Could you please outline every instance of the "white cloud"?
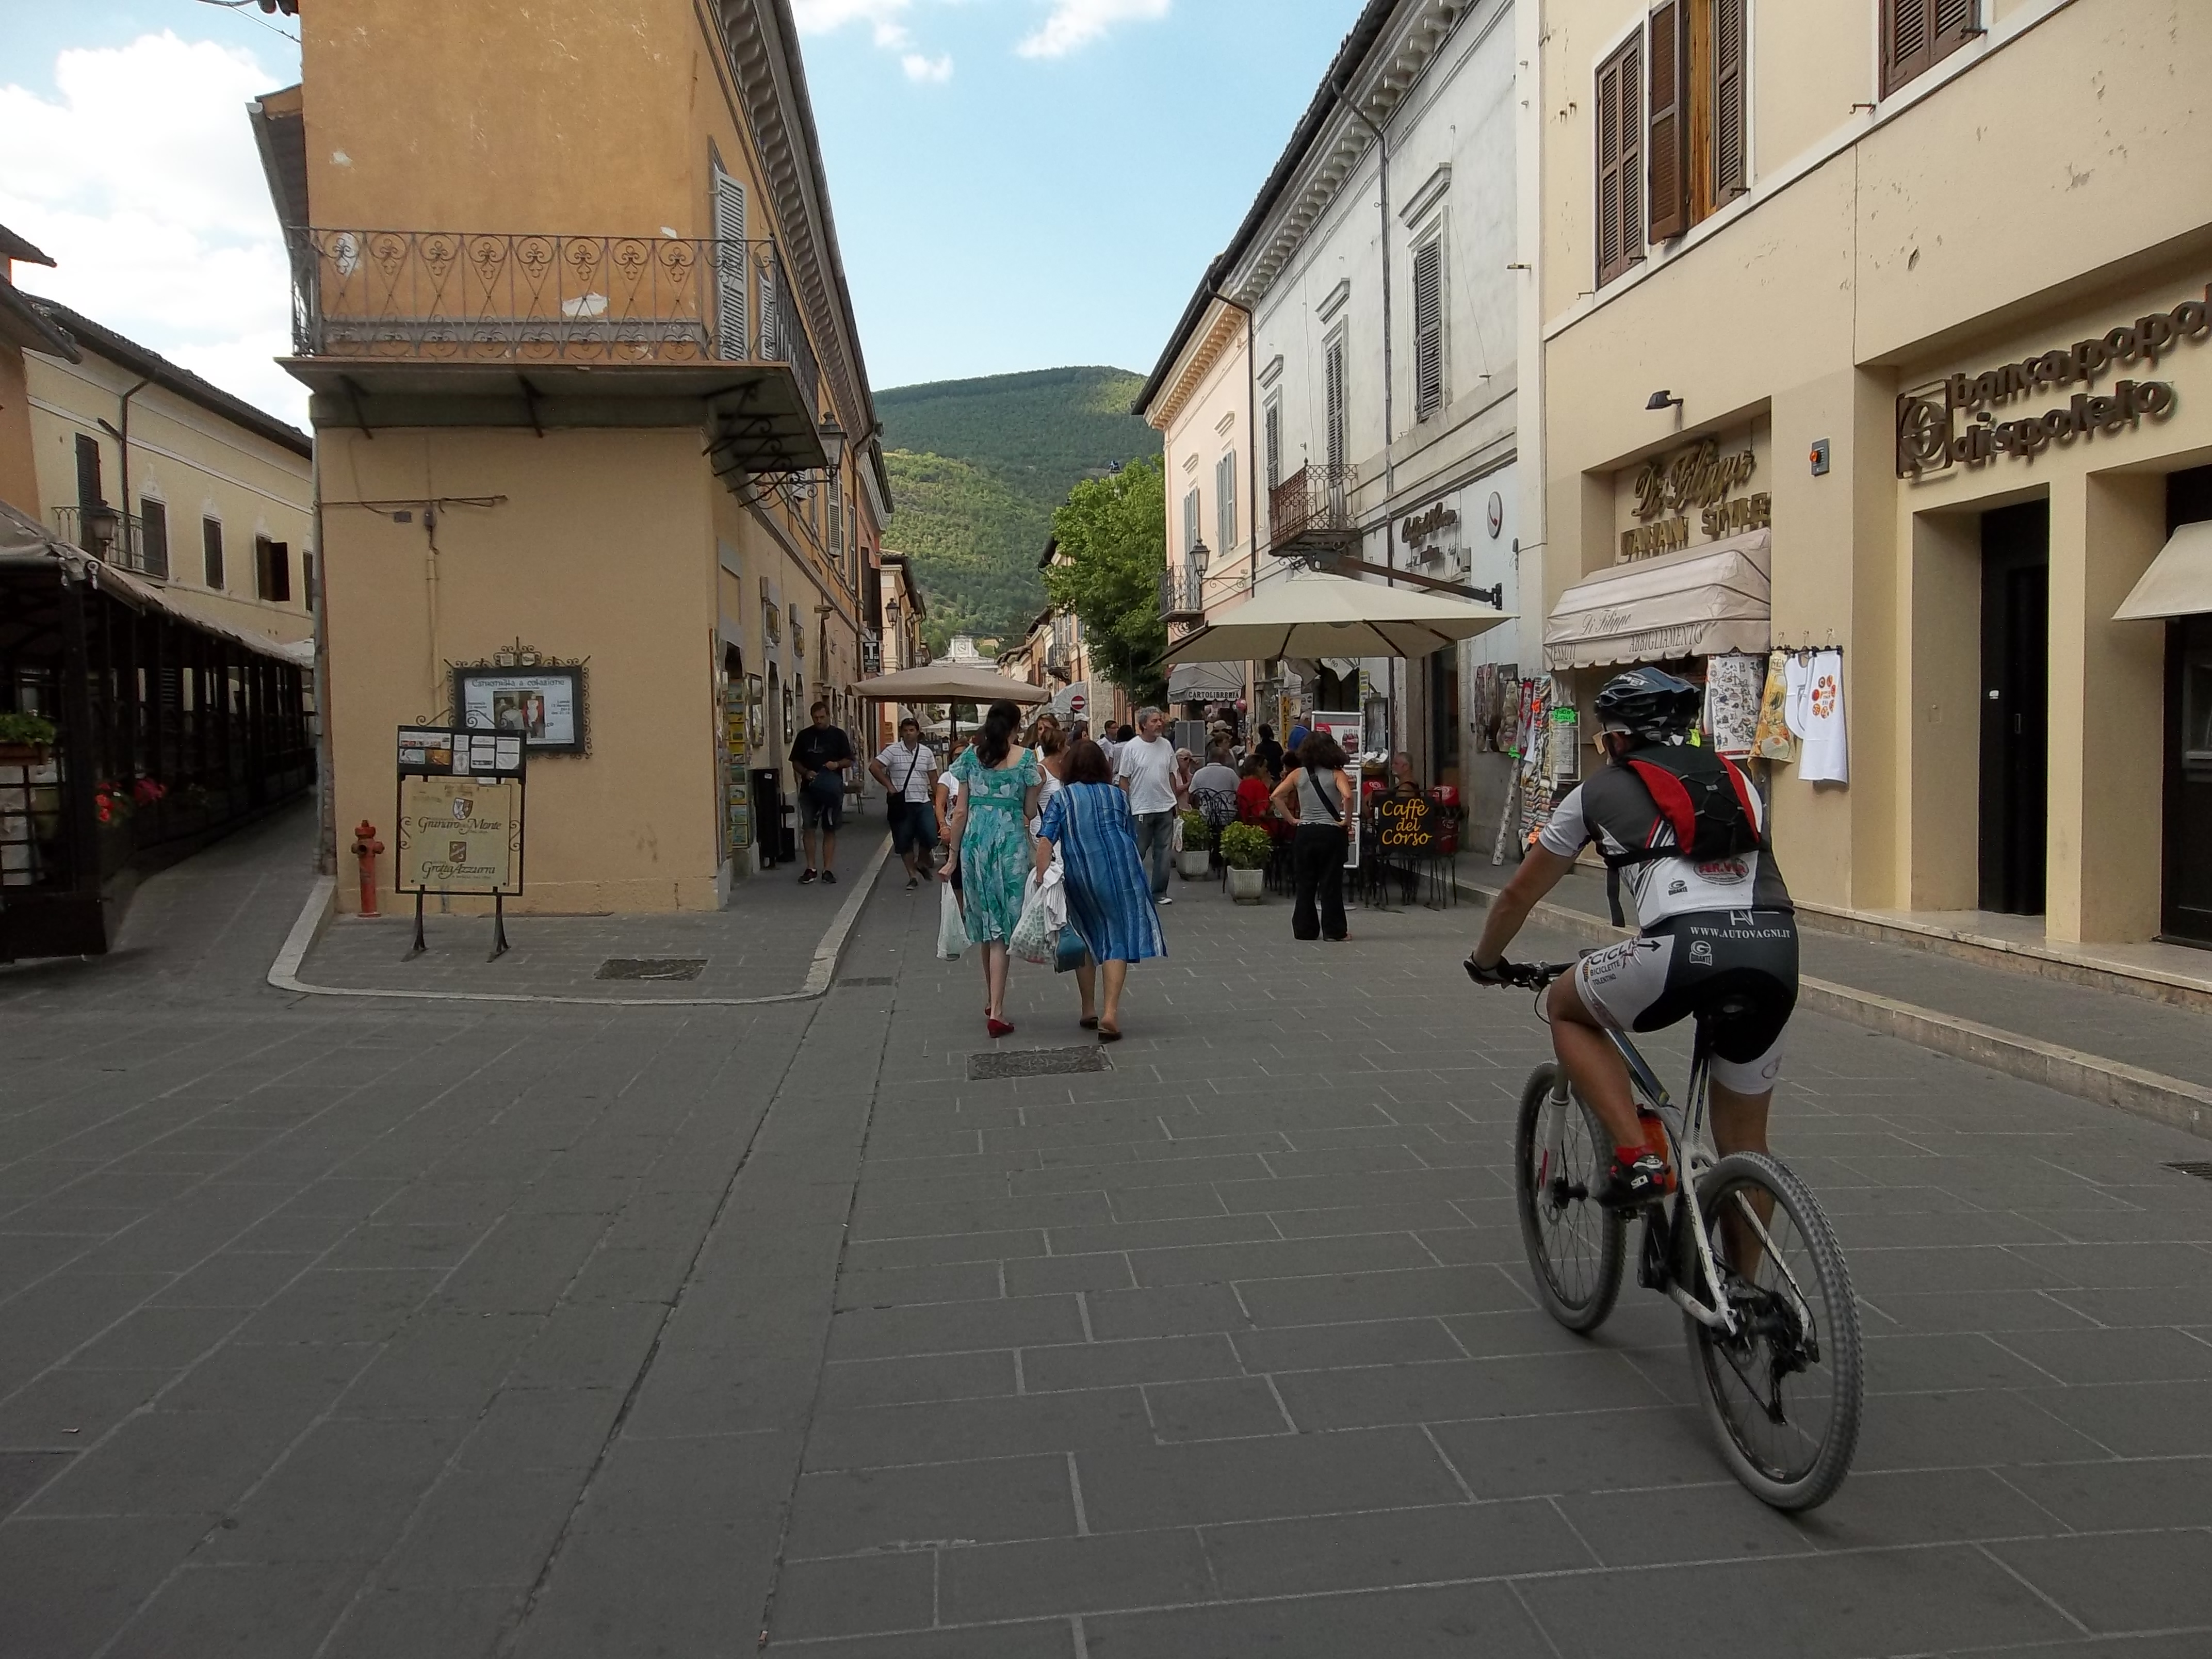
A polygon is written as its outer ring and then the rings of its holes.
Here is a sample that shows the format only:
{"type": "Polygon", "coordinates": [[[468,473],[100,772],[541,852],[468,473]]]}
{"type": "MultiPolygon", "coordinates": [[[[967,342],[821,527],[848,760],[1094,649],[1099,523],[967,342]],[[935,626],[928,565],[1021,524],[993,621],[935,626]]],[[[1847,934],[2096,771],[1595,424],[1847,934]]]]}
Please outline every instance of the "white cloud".
{"type": "Polygon", "coordinates": [[[802,34],[830,33],[850,23],[866,24],[876,47],[900,54],[902,68],[911,81],[940,83],[951,78],[953,64],[949,53],[932,58],[917,48],[915,36],[906,20],[913,9],[914,0],[794,0],[794,16],[802,34]]]}
{"type": "Polygon", "coordinates": [[[54,257],[58,268],[19,267],[21,284],[64,302],[278,416],[304,423],[306,391],[270,362],[290,349],[288,264],[243,106],[281,81],[248,52],[161,33],[118,48],[63,52],[55,62],[56,102],[15,85],[0,86],[0,220],[54,257]]]}
{"type": "Polygon", "coordinates": [[[1123,21],[1158,20],[1168,15],[1172,0],[1053,0],[1053,10],[1043,24],[1016,46],[1019,55],[1029,58],[1054,58],[1066,55],[1103,37],[1112,26],[1123,21]]]}

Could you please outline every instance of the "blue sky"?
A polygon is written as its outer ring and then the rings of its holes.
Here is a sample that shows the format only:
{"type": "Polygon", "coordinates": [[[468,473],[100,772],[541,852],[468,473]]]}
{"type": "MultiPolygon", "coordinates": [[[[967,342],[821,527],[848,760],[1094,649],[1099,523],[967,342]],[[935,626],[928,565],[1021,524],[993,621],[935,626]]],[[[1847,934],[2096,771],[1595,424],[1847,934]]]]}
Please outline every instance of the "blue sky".
{"type": "MultiPolygon", "coordinates": [[[[1148,370],[1204,266],[1235,228],[1358,9],[1358,0],[795,0],[846,264],[873,382],[881,386],[1088,362],[1148,370]]],[[[0,0],[0,219],[56,255],[64,268],[20,271],[25,285],[55,295],[281,414],[300,419],[304,398],[268,359],[285,348],[282,258],[241,107],[245,97],[296,78],[297,48],[253,6],[235,13],[191,0],[0,0]]]]}

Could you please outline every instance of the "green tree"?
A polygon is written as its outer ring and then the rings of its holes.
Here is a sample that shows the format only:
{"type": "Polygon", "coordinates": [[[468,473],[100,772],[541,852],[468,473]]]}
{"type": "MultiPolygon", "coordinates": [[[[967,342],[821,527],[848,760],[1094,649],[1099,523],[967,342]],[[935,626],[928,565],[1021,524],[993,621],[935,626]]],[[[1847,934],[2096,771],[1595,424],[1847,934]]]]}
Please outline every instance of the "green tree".
{"type": "Polygon", "coordinates": [[[1163,464],[1150,457],[1132,461],[1110,476],[1079,482],[1053,518],[1061,559],[1044,572],[1047,590],[1054,604],[1073,610],[1083,626],[1095,665],[1139,702],[1164,702],[1166,683],[1159,663],[1168,641],[1160,611],[1159,582],[1165,568],[1165,492],[1163,464]]]}

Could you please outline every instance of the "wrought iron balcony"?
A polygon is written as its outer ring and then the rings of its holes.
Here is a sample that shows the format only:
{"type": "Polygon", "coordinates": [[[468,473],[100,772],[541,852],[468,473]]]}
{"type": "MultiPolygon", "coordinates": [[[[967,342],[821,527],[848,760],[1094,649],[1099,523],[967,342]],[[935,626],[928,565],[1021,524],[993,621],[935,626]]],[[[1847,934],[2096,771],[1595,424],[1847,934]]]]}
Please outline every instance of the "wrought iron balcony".
{"type": "Polygon", "coordinates": [[[1158,579],[1162,618],[1170,623],[1202,622],[1205,610],[1204,581],[1194,571],[1164,571],[1158,579]]]}
{"type": "Polygon", "coordinates": [[[1358,483],[1355,468],[1310,463],[1269,489],[1270,552],[1274,555],[1328,562],[1356,547],[1360,537],[1353,519],[1351,499],[1358,483]]]}
{"type": "Polygon", "coordinates": [[[57,506],[52,511],[60,538],[118,568],[167,580],[169,574],[167,548],[148,549],[142,519],[111,508],[92,515],[96,527],[103,519],[112,539],[104,542],[96,529],[88,529],[84,510],[78,506],[57,506]]]}
{"type": "Polygon", "coordinates": [[[778,246],[774,241],[519,233],[307,228],[291,233],[295,356],[309,362],[473,365],[526,370],[569,367],[775,364],[789,369],[810,428],[819,408],[820,374],[778,246]]]}

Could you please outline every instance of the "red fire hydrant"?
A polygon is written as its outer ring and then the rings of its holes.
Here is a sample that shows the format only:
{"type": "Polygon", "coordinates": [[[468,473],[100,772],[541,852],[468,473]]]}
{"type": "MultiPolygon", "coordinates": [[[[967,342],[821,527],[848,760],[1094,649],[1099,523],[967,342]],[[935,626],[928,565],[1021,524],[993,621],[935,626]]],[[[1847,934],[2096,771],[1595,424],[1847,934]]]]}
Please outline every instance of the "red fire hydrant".
{"type": "Polygon", "coordinates": [[[386,850],[384,843],[376,838],[376,827],[365,819],[357,827],[352,852],[359,861],[360,900],[359,914],[366,917],[379,917],[376,856],[386,850]]]}

